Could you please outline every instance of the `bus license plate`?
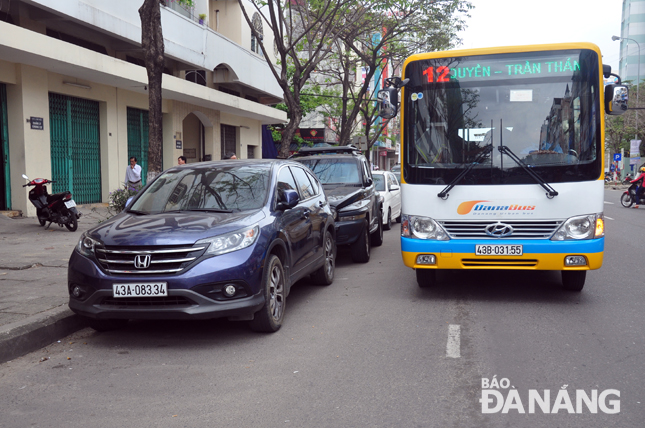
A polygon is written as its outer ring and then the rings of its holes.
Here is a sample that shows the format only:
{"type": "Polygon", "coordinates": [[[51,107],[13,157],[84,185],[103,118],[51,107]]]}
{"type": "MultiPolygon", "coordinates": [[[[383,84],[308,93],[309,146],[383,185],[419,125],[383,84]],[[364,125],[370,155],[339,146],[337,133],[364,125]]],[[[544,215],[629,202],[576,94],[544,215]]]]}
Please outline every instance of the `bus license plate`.
{"type": "Polygon", "coordinates": [[[478,256],[518,256],[523,255],[523,245],[476,245],[476,249],[475,254],[478,256]]]}
{"type": "Polygon", "coordinates": [[[167,296],[167,282],[159,282],[157,283],[140,283],[118,284],[113,284],[113,297],[117,298],[134,297],[154,297],[167,296]]]}
{"type": "Polygon", "coordinates": [[[74,200],[73,199],[65,202],[64,201],[65,206],[69,209],[69,208],[76,207],[76,204],[74,200]]]}

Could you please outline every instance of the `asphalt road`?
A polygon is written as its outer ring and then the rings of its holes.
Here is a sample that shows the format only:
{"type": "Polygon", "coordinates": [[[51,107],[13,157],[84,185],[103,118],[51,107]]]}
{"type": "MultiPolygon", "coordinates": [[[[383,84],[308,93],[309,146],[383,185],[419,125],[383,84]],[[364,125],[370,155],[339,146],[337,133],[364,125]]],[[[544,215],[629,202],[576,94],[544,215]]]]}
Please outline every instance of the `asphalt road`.
{"type": "Polygon", "coordinates": [[[49,427],[158,427],[574,427],[642,427],[645,414],[643,247],[645,235],[645,209],[625,209],[619,205],[619,191],[607,191],[605,210],[607,235],[604,268],[589,273],[583,293],[566,292],[559,285],[559,274],[548,272],[441,272],[437,287],[421,290],[416,284],[414,272],[402,266],[397,226],[385,233],[385,245],[374,249],[369,264],[351,264],[348,252],[340,252],[335,283],[325,288],[302,282],[291,291],[284,327],[275,334],[253,334],[244,324],[220,320],[205,322],[131,322],[127,329],[103,334],[85,329],[55,344],[0,366],[0,427],[44,426],[49,427]],[[547,404],[530,409],[531,394],[544,398],[548,392],[547,404]],[[482,396],[493,397],[492,389],[503,399],[483,403],[490,413],[483,413],[482,396]],[[482,378],[502,384],[508,388],[482,388],[482,378]],[[595,405],[575,399],[583,395],[595,399],[595,405]]]}

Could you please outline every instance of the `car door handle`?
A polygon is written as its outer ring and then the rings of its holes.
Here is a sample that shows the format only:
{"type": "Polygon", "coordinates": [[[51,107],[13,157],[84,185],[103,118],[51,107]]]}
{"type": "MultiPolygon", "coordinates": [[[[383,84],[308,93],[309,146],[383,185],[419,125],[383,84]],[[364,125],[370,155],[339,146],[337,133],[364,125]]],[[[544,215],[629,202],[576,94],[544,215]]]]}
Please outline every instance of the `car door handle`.
{"type": "Polygon", "coordinates": [[[310,214],[310,211],[308,210],[304,210],[301,218],[306,219],[308,219],[310,214]]]}

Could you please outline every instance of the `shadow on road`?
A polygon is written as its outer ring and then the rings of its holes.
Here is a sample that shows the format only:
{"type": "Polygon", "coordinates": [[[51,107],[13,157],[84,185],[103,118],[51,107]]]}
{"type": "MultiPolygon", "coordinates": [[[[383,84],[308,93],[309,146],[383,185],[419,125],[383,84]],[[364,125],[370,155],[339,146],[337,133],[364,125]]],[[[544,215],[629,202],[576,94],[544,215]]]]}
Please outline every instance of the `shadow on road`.
{"type": "MultiPolygon", "coordinates": [[[[437,282],[434,286],[422,289],[417,287],[416,297],[422,299],[435,300],[439,299],[449,301],[456,299],[478,301],[544,303],[564,304],[583,303],[590,298],[588,291],[574,292],[563,289],[561,282],[561,273],[554,271],[514,271],[492,270],[472,270],[468,271],[454,270],[439,271],[437,275],[437,282]]],[[[594,287],[592,273],[587,275],[587,286],[594,287]]]]}

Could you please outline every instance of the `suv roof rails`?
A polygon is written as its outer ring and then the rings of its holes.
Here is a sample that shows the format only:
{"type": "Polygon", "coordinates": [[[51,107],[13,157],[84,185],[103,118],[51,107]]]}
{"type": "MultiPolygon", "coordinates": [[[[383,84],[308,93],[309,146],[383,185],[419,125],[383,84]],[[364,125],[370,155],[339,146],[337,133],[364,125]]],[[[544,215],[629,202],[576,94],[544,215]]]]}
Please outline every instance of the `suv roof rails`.
{"type": "Polygon", "coordinates": [[[290,158],[320,154],[362,154],[361,150],[356,147],[352,145],[348,145],[344,146],[318,147],[305,147],[301,148],[298,152],[290,156],[290,158]]]}

